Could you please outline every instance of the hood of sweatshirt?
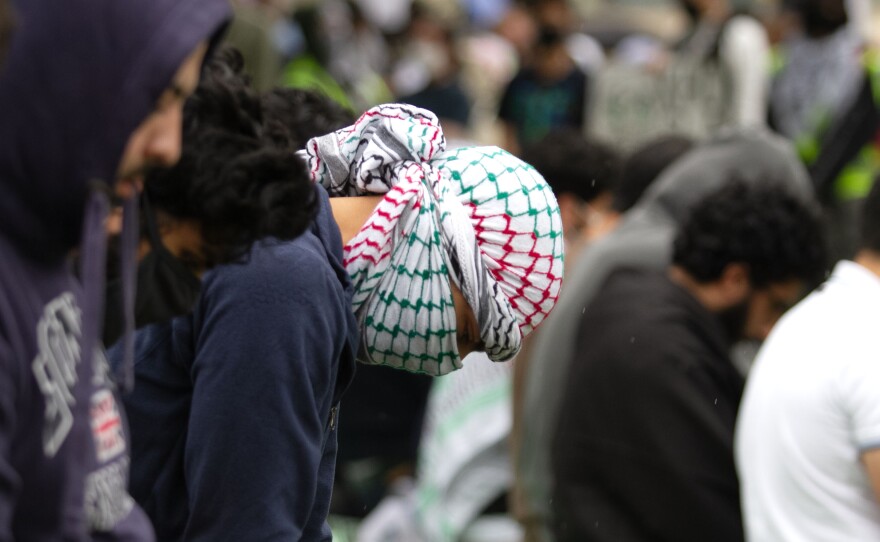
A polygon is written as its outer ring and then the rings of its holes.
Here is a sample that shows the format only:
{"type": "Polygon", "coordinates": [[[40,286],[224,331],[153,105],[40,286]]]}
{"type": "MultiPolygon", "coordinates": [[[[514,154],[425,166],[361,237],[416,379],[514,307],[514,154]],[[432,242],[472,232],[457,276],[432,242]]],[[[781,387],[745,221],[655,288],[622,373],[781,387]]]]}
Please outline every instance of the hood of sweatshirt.
{"type": "Polygon", "coordinates": [[[683,221],[692,205],[710,193],[720,188],[724,181],[734,175],[741,180],[748,183],[778,182],[807,199],[814,199],[812,185],[805,169],[790,143],[764,129],[746,128],[721,132],[715,137],[691,150],[663,172],[659,178],[650,186],[634,209],[662,214],[676,225],[683,221]]]}
{"type": "MultiPolygon", "coordinates": [[[[81,350],[89,353],[98,339],[103,301],[106,236],[103,223],[108,209],[108,192],[112,190],[128,138],[151,113],[179,67],[202,40],[214,46],[231,14],[227,0],[17,0],[13,5],[17,23],[0,77],[0,235],[16,256],[48,270],[62,270],[71,249],[80,245],[83,325],[81,350]]],[[[126,204],[123,255],[123,279],[127,352],[132,349],[136,206],[132,200],[126,204]]],[[[0,252],[0,275],[13,274],[11,259],[0,252]]]]}
{"type": "Polygon", "coordinates": [[[87,199],[95,184],[109,188],[116,181],[116,174],[128,137],[149,114],[181,64],[200,41],[215,39],[230,14],[227,0],[153,0],[142,2],[127,0],[19,0],[14,3],[16,25],[0,77],[0,232],[19,250],[35,261],[52,264],[63,260],[80,239],[87,199]]]}

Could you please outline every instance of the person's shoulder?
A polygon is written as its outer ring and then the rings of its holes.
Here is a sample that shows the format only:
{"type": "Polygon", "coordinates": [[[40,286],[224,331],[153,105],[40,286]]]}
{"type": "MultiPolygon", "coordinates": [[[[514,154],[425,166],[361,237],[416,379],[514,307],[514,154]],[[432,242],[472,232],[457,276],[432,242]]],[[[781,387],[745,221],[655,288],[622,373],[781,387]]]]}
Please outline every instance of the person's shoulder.
{"type": "Polygon", "coordinates": [[[663,272],[643,269],[621,268],[614,271],[601,287],[592,305],[584,310],[587,314],[583,324],[589,327],[591,322],[605,330],[606,335],[616,341],[614,348],[634,354],[625,356],[624,362],[631,362],[641,366],[652,361],[683,363],[689,358],[682,353],[701,351],[705,348],[704,341],[697,329],[701,328],[695,320],[708,316],[695,310],[684,292],[667,278],[663,272]]]}
{"type": "Polygon", "coordinates": [[[597,295],[598,302],[611,305],[628,304],[634,304],[650,310],[653,306],[665,299],[664,294],[670,290],[668,280],[662,271],[634,266],[622,265],[616,267],[608,272],[597,295]]]}
{"type": "Polygon", "coordinates": [[[221,266],[209,272],[203,282],[203,291],[208,295],[218,289],[233,289],[253,293],[253,290],[299,290],[319,292],[325,290],[333,283],[338,283],[328,255],[319,239],[308,231],[295,239],[287,241],[280,241],[273,239],[258,241],[243,261],[221,266]]]}

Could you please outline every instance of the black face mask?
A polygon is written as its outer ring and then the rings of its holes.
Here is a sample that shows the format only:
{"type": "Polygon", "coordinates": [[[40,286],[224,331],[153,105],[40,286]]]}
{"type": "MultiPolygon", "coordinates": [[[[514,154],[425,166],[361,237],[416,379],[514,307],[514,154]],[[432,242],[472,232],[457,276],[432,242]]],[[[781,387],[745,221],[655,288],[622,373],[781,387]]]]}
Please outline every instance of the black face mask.
{"type": "MultiPolygon", "coordinates": [[[[144,193],[142,213],[149,237],[151,250],[140,262],[138,266],[135,300],[135,328],[140,328],[147,325],[167,321],[191,311],[199,295],[201,283],[198,277],[178,259],[165,248],[158,233],[154,218],[144,193]]],[[[104,339],[104,344],[110,346],[122,335],[124,328],[124,321],[122,313],[122,284],[120,278],[108,280],[106,293],[104,339]]]]}

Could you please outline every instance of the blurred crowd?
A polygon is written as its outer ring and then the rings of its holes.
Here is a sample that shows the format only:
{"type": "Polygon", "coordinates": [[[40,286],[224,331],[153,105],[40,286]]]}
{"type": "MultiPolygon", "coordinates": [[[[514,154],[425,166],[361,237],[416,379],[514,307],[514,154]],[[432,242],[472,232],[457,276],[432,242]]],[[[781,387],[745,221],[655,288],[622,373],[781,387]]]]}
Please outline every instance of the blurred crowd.
{"type": "Polygon", "coordinates": [[[0,0],[0,540],[324,540],[370,542],[491,542],[872,540],[880,536],[880,188],[880,61],[868,0],[680,0],[676,3],[525,0],[156,0],[121,6],[109,0],[0,0]]]}

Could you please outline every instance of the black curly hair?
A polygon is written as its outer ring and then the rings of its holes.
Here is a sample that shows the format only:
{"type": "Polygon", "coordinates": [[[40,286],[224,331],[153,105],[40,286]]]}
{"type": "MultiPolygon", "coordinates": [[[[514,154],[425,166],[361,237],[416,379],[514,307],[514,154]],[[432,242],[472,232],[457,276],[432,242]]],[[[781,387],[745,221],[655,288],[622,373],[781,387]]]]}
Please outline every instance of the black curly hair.
{"type": "Polygon", "coordinates": [[[577,129],[555,129],[538,141],[524,147],[522,154],[522,159],[533,166],[545,179],[556,194],[570,193],[588,202],[613,189],[619,181],[622,163],[619,153],[612,147],[600,141],[586,138],[577,129]]]}
{"type": "Polygon", "coordinates": [[[761,186],[750,185],[734,179],[696,204],[678,232],[673,248],[673,263],[680,266],[699,282],[706,283],[719,279],[726,265],[740,263],[748,266],[751,284],[756,288],[793,279],[801,279],[812,287],[824,278],[827,266],[827,256],[820,215],[818,207],[795,196],[780,183],[769,180],[761,186]]]}
{"type": "Polygon", "coordinates": [[[353,124],[355,120],[353,113],[326,96],[314,91],[303,89],[278,87],[265,92],[261,97],[261,102],[267,127],[286,130],[290,139],[290,143],[297,149],[303,149],[310,138],[326,134],[353,124]]]}
{"type": "Polygon", "coordinates": [[[293,154],[287,133],[279,127],[265,126],[259,97],[242,73],[243,59],[238,51],[229,47],[219,50],[206,65],[198,89],[185,105],[182,153],[180,161],[173,168],[152,170],[146,177],[145,188],[151,207],[178,219],[193,219],[200,225],[208,267],[240,260],[256,240],[267,237],[290,239],[302,233],[313,219],[317,205],[317,194],[303,162],[293,154]]]}

